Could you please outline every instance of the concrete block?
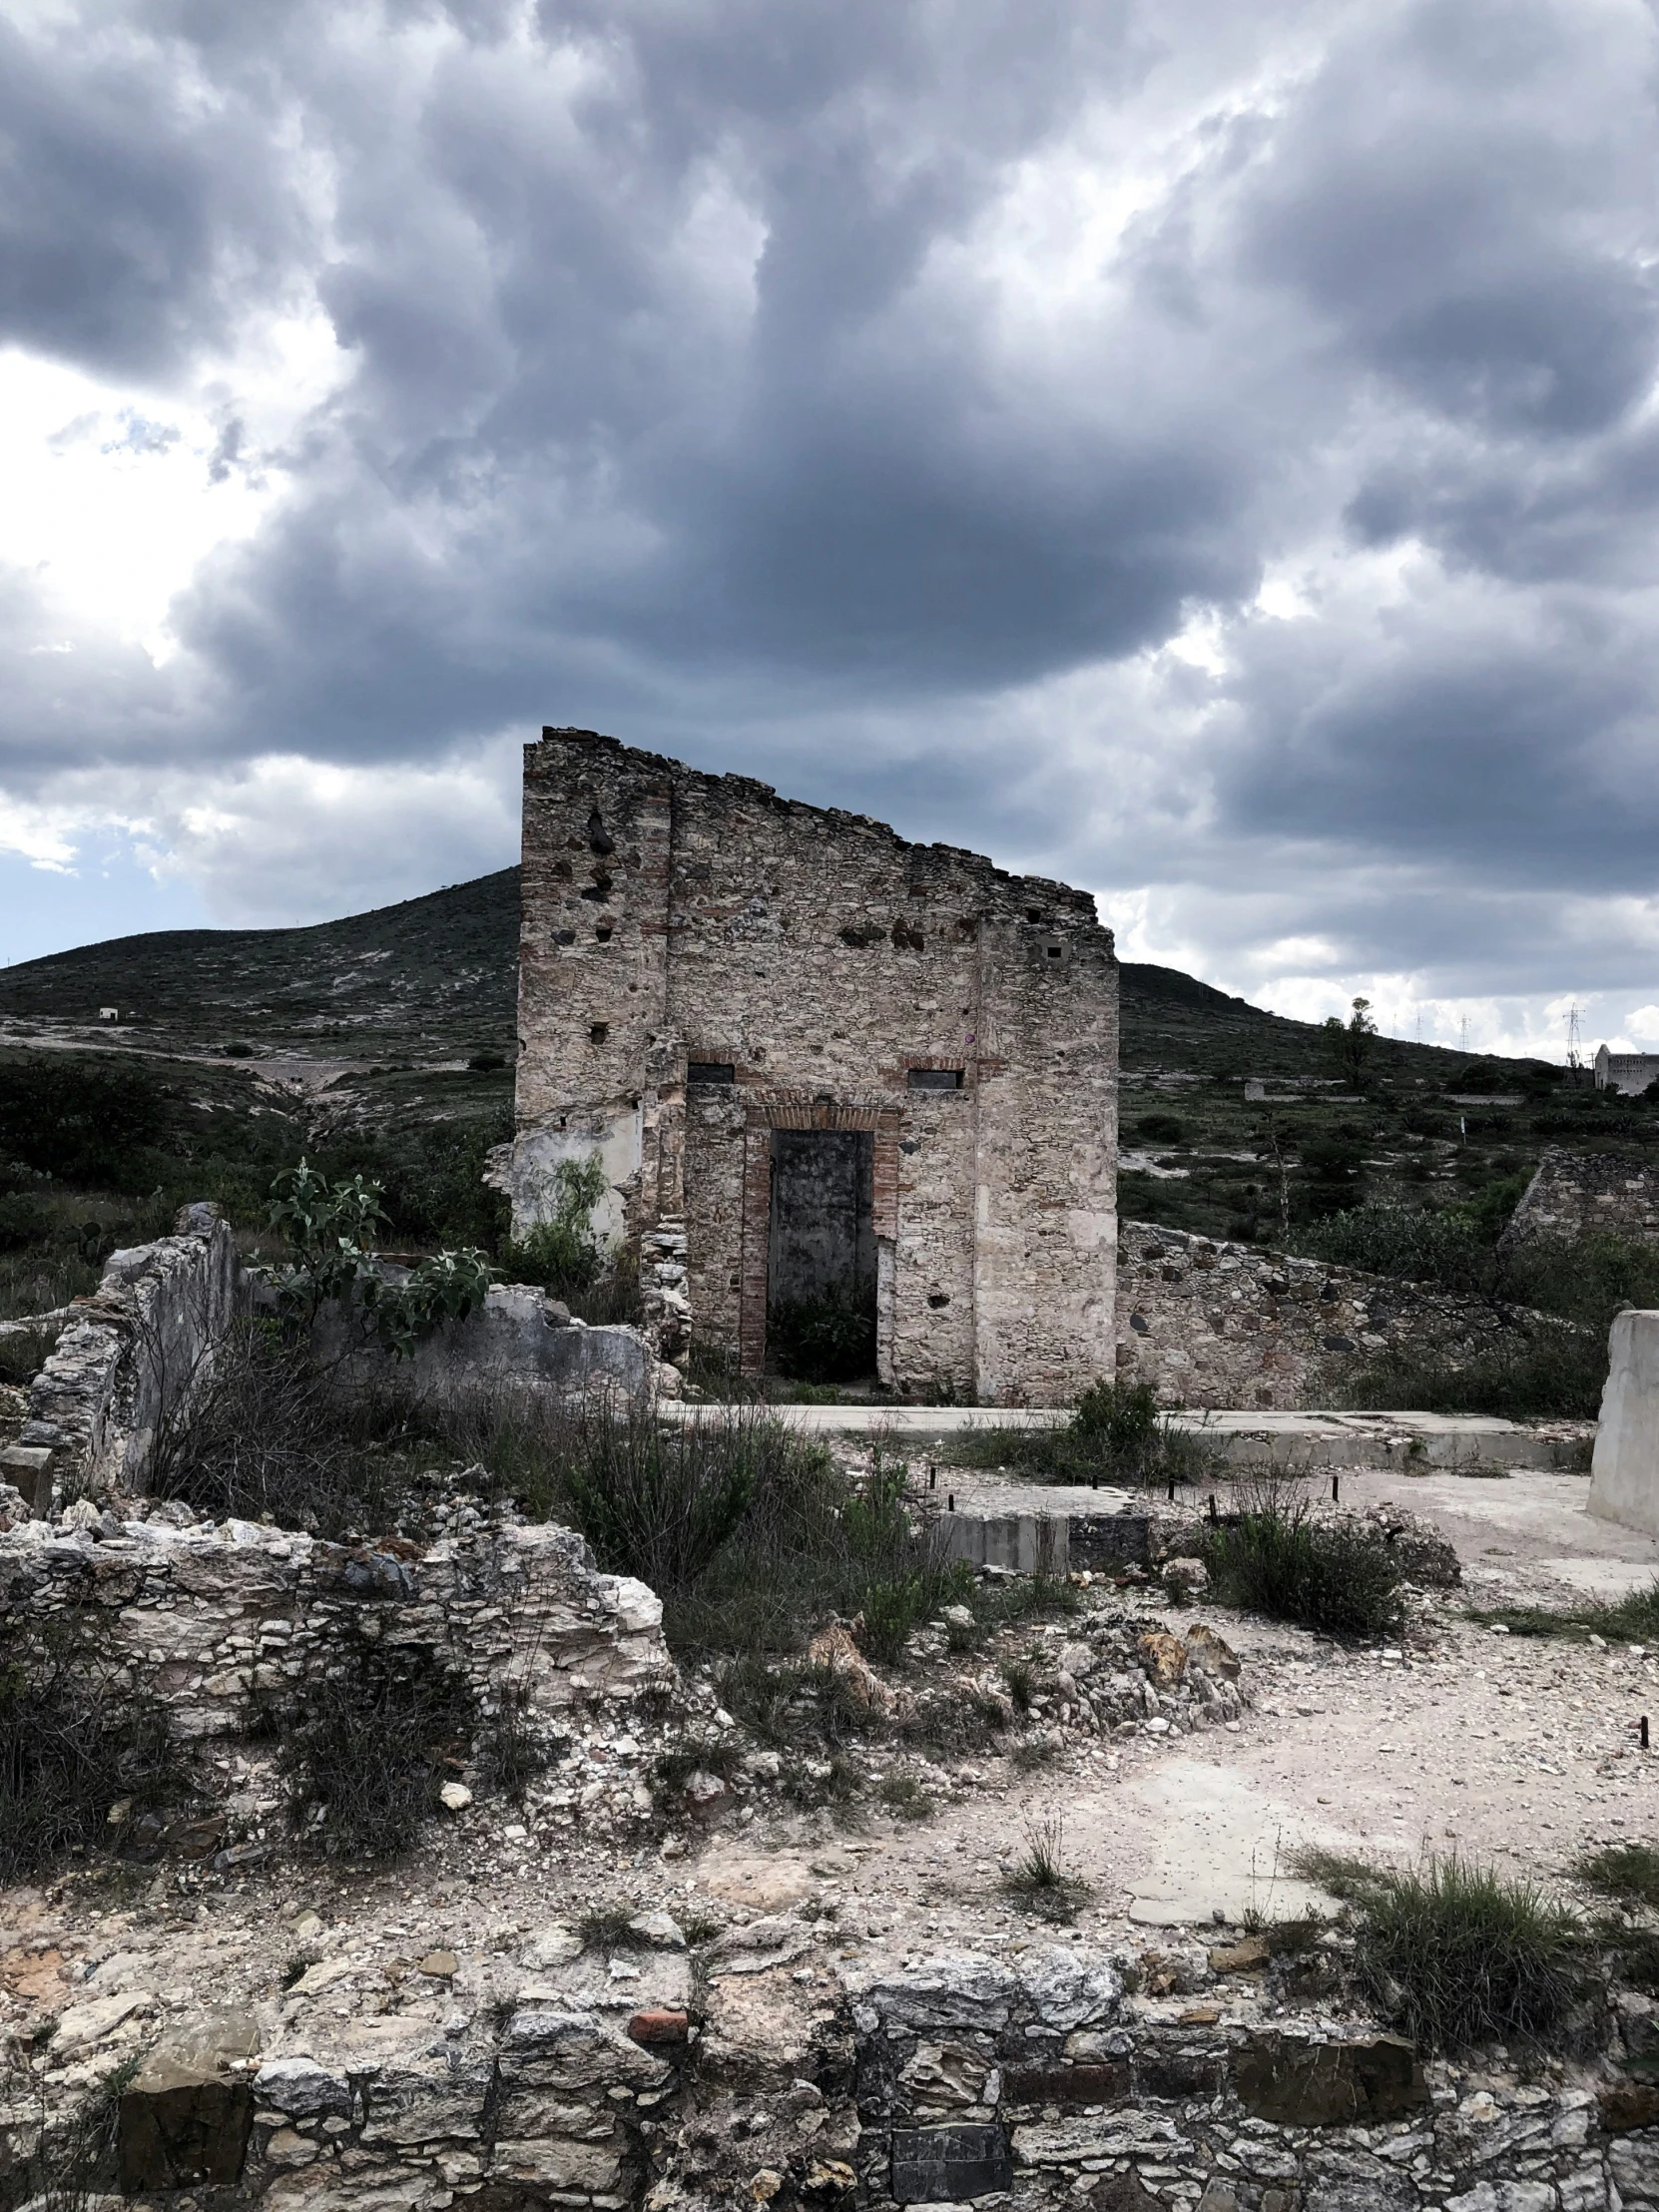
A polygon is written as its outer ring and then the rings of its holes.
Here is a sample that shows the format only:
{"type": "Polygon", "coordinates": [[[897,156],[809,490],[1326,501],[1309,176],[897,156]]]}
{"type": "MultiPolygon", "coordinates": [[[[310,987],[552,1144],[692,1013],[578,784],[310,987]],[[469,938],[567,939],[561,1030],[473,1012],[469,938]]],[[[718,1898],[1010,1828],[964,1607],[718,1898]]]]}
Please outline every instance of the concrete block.
{"type": "Polygon", "coordinates": [[[1659,1312],[1632,1310],[1617,1315],[1610,1330],[1608,1378],[1604,1387],[1593,1453],[1588,1509],[1594,1515],[1659,1536],[1659,1312]]]}
{"type": "Polygon", "coordinates": [[[0,1449],[0,1479],[19,1491],[34,1517],[42,1517],[51,1505],[53,1453],[49,1447],[13,1444],[0,1449]]]}
{"type": "Polygon", "coordinates": [[[1069,1522],[1063,1514],[960,1512],[941,1514],[938,1524],[947,1557],[1027,1575],[1059,1579],[1069,1571],[1069,1522]]]}

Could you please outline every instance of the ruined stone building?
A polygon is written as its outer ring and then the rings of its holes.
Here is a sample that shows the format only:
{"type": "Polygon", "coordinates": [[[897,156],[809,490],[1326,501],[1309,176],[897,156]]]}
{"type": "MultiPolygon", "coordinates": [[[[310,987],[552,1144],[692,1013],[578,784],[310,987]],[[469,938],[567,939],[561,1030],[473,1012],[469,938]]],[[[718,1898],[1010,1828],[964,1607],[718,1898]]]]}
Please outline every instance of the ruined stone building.
{"type": "Polygon", "coordinates": [[[511,1170],[515,1235],[548,1217],[557,1203],[559,1162],[600,1156],[609,1186],[597,1223],[641,1268],[647,1308],[671,1344],[691,1342],[756,1377],[767,1370],[769,1314],[830,1295],[873,1311],[878,1378],[910,1395],[972,1394],[985,1403],[1064,1403],[1114,1365],[1117,975],[1113,944],[1088,894],[1046,880],[1011,876],[976,853],[908,842],[874,820],[784,800],[758,781],[706,774],[589,732],[549,728],[525,754],[517,1127],[511,1170]]]}
{"type": "Polygon", "coordinates": [[[1598,1047],[1593,1063],[1594,1079],[1597,1088],[1633,1095],[1643,1093],[1659,1076],[1659,1054],[1631,1053],[1613,1053],[1605,1043],[1598,1047]]]}

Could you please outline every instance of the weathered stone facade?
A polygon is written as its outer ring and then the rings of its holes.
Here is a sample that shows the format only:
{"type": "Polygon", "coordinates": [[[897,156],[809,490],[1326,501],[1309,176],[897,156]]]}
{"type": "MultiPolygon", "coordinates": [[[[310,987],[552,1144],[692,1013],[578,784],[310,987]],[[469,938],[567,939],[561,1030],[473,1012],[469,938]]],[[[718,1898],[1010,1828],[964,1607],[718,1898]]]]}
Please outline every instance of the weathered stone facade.
{"type": "Polygon", "coordinates": [[[1659,1244],[1659,1170],[1642,1155],[1596,1153],[1579,1155],[1563,1147],[1546,1147],[1537,1169],[1504,1234],[1509,1241],[1551,1236],[1574,1239],[1598,1232],[1659,1244]]]}
{"type": "Polygon", "coordinates": [[[1144,1223],[1124,1223],[1120,1247],[1117,1373],[1124,1381],[1152,1382],[1162,1403],[1197,1408],[1298,1408],[1343,1405],[1357,1377],[1394,1352],[1439,1358],[1454,1366],[1515,1339],[1518,1330],[1540,1320],[1483,1300],[1144,1223]]]}
{"type": "Polygon", "coordinates": [[[671,1348],[692,1339],[755,1375],[766,1369],[769,1306],[826,1283],[825,1238],[803,1219],[808,1194],[795,1178],[809,1138],[834,1139],[842,1158],[816,1177],[822,1192],[857,1175],[863,1197],[837,1231],[851,1291],[864,1234],[872,1246],[878,1375],[907,1395],[973,1394],[983,1403],[1064,1403],[1111,1366],[1115,1255],[1117,972],[1111,939],[1087,894],[1042,879],[1013,877],[965,850],[910,844],[873,820],[787,801],[750,779],[706,775],[591,733],[551,729],[525,752],[518,1125],[510,1182],[519,1232],[549,1215],[559,1162],[600,1156],[609,1188],[597,1225],[639,1261],[649,1312],[671,1348]],[[806,1272],[780,1282],[781,1253],[814,1254],[806,1272]]]}

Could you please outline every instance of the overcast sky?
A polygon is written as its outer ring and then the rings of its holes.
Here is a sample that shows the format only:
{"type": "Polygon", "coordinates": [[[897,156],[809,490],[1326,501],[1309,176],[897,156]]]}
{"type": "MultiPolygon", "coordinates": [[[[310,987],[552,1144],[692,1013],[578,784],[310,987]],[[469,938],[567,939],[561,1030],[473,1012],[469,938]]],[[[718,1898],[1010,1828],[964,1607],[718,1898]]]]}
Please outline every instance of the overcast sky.
{"type": "Polygon", "coordinates": [[[0,0],[0,958],[143,927],[322,919],[460,879],[516,858],[518,746],[545,722],[585,725],[1093,888],[1126,956],[1169,961],[1287,1012],[1323,1015],[1364,989],[1396,1034],[1561,1053],[1574,1000],[1589,1038],[1659,1046],[1659,409],[1655,401],[1659,37],[1636,0],[0,0]]]}

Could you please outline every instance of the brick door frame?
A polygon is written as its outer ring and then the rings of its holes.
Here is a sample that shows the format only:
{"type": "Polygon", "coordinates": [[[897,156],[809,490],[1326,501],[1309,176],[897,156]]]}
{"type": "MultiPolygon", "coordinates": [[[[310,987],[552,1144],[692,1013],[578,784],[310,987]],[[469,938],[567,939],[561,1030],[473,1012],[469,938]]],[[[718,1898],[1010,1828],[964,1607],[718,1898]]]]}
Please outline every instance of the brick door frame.
{"type": "Polygon", "coordinates": [[[823,1094],[781,1090],[750,1094],[746,1101],[740,1259],[739,1373],[751,1381],[763,1378],[766,1364],[772,1193],[772,1135],[775,1130],[818,1131],[867,1131],[872,1133],[872,1210],[876,1240],[893,1240],[897,1228],[900,1107],[882,1101],[858,1100],[838,1102],[823,1094]]]}

